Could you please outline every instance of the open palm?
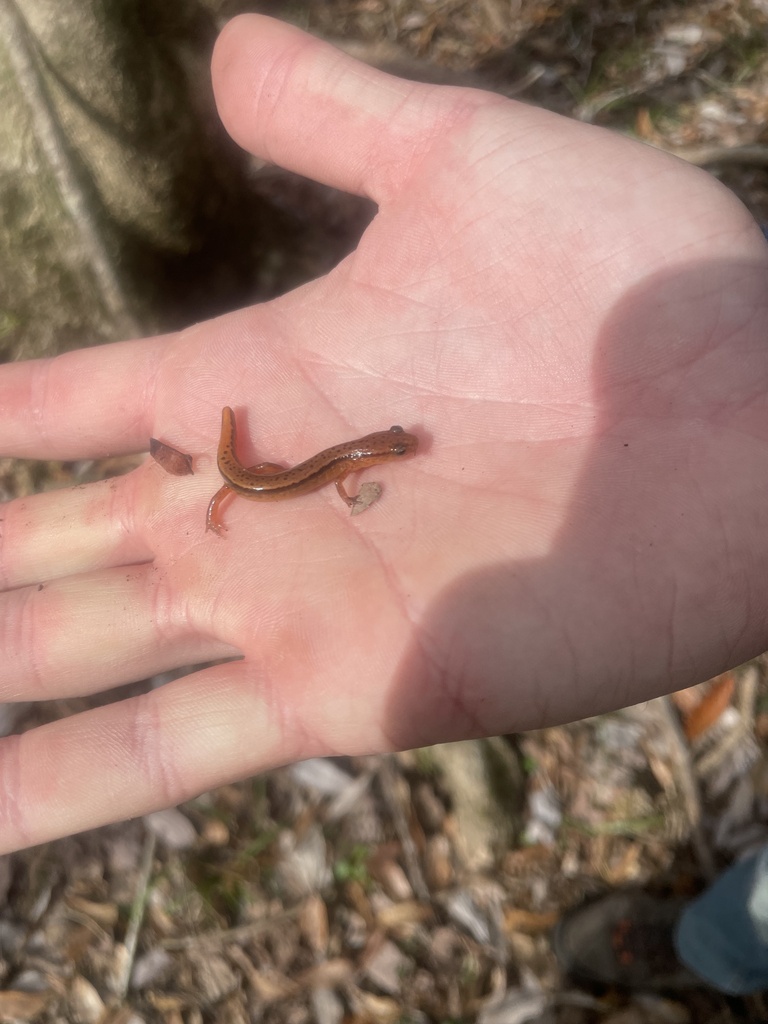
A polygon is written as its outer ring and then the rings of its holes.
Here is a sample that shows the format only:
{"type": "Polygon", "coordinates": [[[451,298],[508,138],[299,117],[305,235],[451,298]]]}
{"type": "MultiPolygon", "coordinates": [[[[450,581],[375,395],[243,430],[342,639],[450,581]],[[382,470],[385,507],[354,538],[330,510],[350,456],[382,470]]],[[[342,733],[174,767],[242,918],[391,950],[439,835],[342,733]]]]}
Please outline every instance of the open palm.
{"type": "Polygon", "coordinates": [[[625,704],[709,675],[768,646],[765,484],[768,468],[768,252],[745,210],[707,176],[631,141],[481,92],[416,85],[387,77],[280,23],[249,15],[228,25],[214,55],[214,82],[224,122],[241,145],[283,166],[376,200],[380,209],[356,251],[329,275],[283,298],[166,337],[105,347],[0,370],[0,449],[16,456],[66,458],[145,450],[152,435],[195,455],[196,475],[176,479],[150,461],[123,479],[7,504],[0,525],[0,628],[3,641],[0,700],[30,700],[89,693],[184,664],[219,662],[141,698],[104,707],[0,743],[0,849],[9,849],[179,801],[201,790],[294,759],[320,754],[362,752],[530,727],[625,704]],[[237,498],[226,511],[227,538],[204,533],[206,503],[221,483],[214,460],[223,405],[238,409],[242,460],[296,463],[327,446],[398,423],[421,438],[417,458],[366,472],[385,488],[378,504],[353,519],[332,488],[289,501],[257,505],[237,498]]]}

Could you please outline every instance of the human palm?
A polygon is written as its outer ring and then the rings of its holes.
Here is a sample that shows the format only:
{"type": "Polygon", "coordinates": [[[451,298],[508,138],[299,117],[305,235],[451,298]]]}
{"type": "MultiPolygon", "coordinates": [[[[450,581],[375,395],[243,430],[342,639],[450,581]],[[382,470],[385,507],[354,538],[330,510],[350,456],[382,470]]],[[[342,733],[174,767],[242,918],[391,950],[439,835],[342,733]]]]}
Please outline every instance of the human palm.
{"type": "Polygon", "coordinates": [[[371,751],[530,727],[617,707],[711,674],[764,648],[766,514],[762,494],[768,464],[766,247],[745,210],[706,175],[627,140],[480,92],[419,86],[383,76],[278,22],[247,16],[227,26],[214,57],[214,80],[222,116],[236,139],[259,155],[323,181],[372,196],[380,210],[355,252],[330,274],[284,297],[163,338],[103,347],[0,370],[0,448],[11,455],[72,458],[146,449],[152,435],[195,455],[196,475],[174,478],[150,461],[120,480],[8,503],[0,525],[0,612],[5,660],[0,676],[0,700],[25,700],[84,694],[186,664],[217,663],[142,697],[100,708],[1,742],[0,849],[9,849],[172,803],[224,781],[309,755],[371,751]],[[293,500],[260,505],[237,499],[226,509],[227,537],[204,533],[206,503],[221,483],[214,460],[223,405],[238,409],[242,461],[295,463],[330,445],[398,423],[421,438],[418,457],[365,472],[385,487],[379,503],[353,519],[332,488],[293,500]]]}

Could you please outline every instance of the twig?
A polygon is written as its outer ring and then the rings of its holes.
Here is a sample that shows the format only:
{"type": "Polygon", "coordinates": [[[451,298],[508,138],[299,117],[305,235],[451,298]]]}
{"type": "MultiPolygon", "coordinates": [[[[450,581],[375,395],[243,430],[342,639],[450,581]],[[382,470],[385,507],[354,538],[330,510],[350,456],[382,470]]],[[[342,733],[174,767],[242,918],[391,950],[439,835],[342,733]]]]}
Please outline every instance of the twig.
{"type": "Polygon", "coordinates": [[[220,947],[232,943],[239,943],[257,936],[274,927],[294,919],[298,916],[300,908],[296,907],[282,912],[271,917],[240,926],[224,929],[215,929],[179,938],[162,940],[158,945],[162,948],[171,952],[210,946],[220,947]]]}
{"type": "Polygon", "coordinates": [[[677,775],[691,832],[691,842],[703,875],[709,881],[714,880],[716,872],[713,855],[701,826],[702,812],[701,796],[688,745],[678,718],[669,696],[659,698],[656,702],[661,714],[661,720],[668,734],[672,754],[677,767],[677,775]]]}
{"type": "Polygon", "coordinates": [[[752,663],[740,674],[739,683],[736,693],[736,704],[747,731],[751,733],[754,731],[756,719],[756,708],[758,688],[758,684],[760,677],[760,670],[756,664],[752,663]]]}
{"type": "Polygon", "coordinates": [[[575,115],[580,121],[592,122],[597,114],[607,107],[639,96],[658,86],[664,82],[668,76],[667,71],[660,67],[653,70],[649,69],[644,79],[604,91],[585,100],[576,108],[575,115]]]}
{"type": "Polygon", "coordinates": [[[740,165],[763,167],[768,166],[768,145],[754,143],[731,147],[718,145],[694,147],[679,147],[665,148],[665,151],[697,166],[705,166],[713,164],[740,165]]]}
{"type": "Polygon", "coordinates": [[[147,829],[139,874],[137,891],[133,901],[124,941],[125,955],[115,982],[115,993],[119,1000],[125,999],[135,958],[141,926],[146,906],[153,864],[156,841],[154,834],[147,829]]]}
{"type": "Polygon", "coordinates": [[[381,760],[379,771],[382,795],[388,809],[402,848],[406,873],[414,893],[418,899],[426,901],[430,900],[430,892],[421,869],[415,844],[412,838],[402,806],[397,793],[396,780],[392,756],[384,756],[381,760]]]}
{"type": "MultiPolygon", "coordinates": [[[[714,777],[728,761],[737,774],[744,774],[760,757],[759,746],[754,736],[756,702],[759,671],[753,664],[741,673],[737,683],[735,708],[738,715],[738,723],[729,722],[730,727],[725,730],[712,730],[709,748],[697,755],[697,774],[709,783],[709,789],[716,794],[724,785],[723,781],[718,782],[714,777]]],[[[706,733],[701,739],[699,746],[703,748],[710,736],[706,733]]],[[[732,781],[731,775],[726,783],[732,781]]]]}

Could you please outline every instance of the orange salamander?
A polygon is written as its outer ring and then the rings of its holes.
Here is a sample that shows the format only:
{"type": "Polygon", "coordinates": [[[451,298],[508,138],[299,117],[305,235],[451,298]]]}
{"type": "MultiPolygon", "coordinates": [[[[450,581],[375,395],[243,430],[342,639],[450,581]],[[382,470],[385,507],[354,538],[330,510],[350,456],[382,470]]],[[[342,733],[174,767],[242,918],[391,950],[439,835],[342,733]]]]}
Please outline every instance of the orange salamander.
{"type": "Polygon", "coordinates": [[[418,439],[398,426],[330,447],[289,469],[273,463],[262,463],[248,469],[241,464],[236,455],[236,426],[233,410],[226,406],[222,411],[222,421],[217,463],[225,484],[211,499],[206,518],[206,529],[221,535],[226,528],[220,520],[220,505],[232,492],[255,501],[275,501],[287,499],[313,491],[333,481],[340,496],[353,512],[364,510],[371,502],[347,494],[343,482],[348,475],[371,466],[416,455],[418,439]]]}

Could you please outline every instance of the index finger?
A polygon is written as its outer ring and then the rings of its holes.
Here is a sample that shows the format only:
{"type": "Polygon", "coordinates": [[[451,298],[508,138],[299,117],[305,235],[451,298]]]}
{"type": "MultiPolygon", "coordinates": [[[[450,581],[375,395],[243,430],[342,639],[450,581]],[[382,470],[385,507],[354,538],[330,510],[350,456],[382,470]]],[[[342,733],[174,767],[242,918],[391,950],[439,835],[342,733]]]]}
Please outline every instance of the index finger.
{"type": "Polygon", "coordinates": [[[0,366],[0,455],[26,458],[70,459],[132,453],[147,450],[150,433],[156,374],[164,339],[154,338],[117,343],[64,353],[55,357],[0,366]]]}

